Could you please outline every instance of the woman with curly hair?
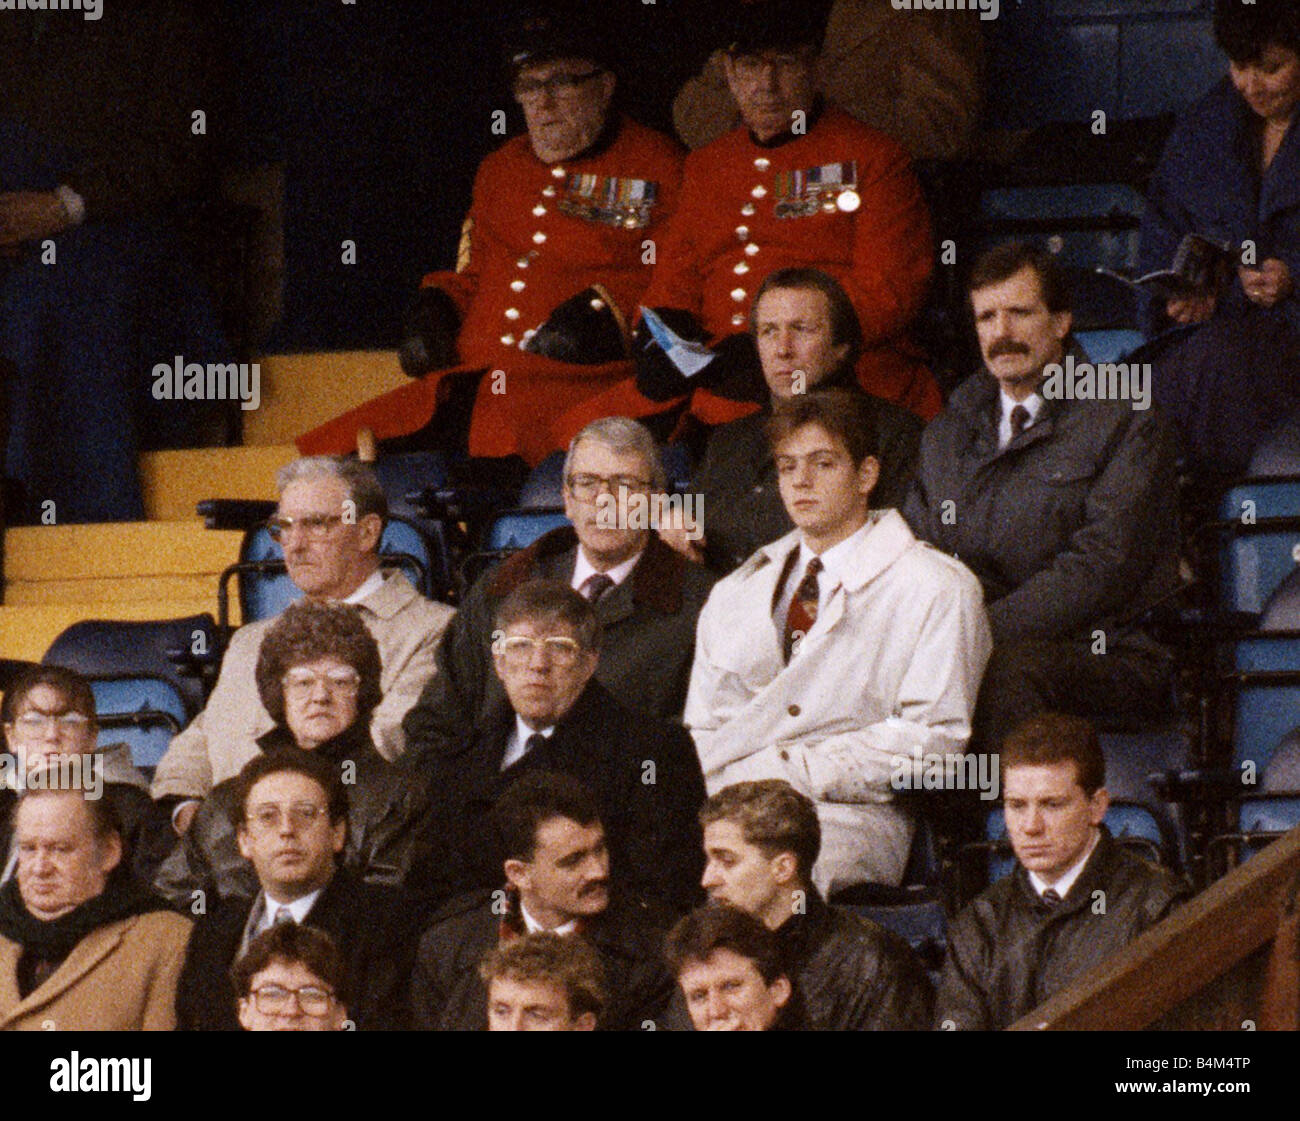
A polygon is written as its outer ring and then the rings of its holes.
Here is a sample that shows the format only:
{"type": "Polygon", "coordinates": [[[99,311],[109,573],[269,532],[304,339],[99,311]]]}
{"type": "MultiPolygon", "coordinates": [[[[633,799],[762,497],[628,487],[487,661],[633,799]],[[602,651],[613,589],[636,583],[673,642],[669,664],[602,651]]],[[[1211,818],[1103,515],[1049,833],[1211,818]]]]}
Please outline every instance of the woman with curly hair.
{"type": "MultiPolygon", "coordinates": [[[[302,602],[291,605],[268,631],[261,647],[255,673],[259,697],[277,726],[256,741],[261,751],[310,750],[337,765],[349,797],[348,837],[343,860],[369,882],[418,888],[411,874],[424,854],[419,826],[428,802],[418,777],[385,760],[374,747],[368,730],[372,711],[380,701],[380,656],[376,643],[354,607],[346,604],[302,602]]],[[[240,857],[232,817],[237,781],[232,779],[218,785],[199,810],[189,831],[160,871],[154,887],[179,904],[189,904],[195,890],[254,896],[259,888],[249,865],[240,857]]]]}

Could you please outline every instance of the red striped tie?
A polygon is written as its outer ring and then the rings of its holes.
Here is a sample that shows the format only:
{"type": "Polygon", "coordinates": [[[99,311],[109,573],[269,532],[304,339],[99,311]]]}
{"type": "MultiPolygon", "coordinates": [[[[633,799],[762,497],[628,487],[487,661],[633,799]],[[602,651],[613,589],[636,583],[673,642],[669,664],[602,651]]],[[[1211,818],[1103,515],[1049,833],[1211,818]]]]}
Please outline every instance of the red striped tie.
{"type": "Polygon", "coordinates": [[[783,655],[786,662],[790,660],[795,645],[811,628],[816,621],[819,599],[818,574],[823,566],[819,557],[813,557],[809,562],[804,576],[796,589],[787,613],[783,644],[783,655]]]}

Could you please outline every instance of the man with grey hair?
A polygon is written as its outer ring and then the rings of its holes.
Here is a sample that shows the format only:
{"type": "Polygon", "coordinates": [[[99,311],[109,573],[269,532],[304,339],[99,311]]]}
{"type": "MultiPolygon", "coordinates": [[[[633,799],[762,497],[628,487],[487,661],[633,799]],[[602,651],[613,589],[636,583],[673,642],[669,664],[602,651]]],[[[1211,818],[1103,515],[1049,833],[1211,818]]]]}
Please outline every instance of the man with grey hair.
{"type": "MultiPolygon", "coordinates": [[[[382,700],[374,711],[370,730],[377,750],[389,761],[404,752],[402,720],[434,671],[434,649],[455,612],[445,605],[424,599],[400,572],[379,570],[379,545],[387,512],[386,496],[370,468],[354,460],[312,456],[291,462],[278,473],[279,505],[268,527],[283,549],[288,575],[309,601],[354,603],[380,649],[382,700]]],[[[236,631],[226,652],[218,680],[204,710],[170,744],[157,769],[152,788],[154,798],[181,799],[172,814],[178,832],[185,831],[200,800],[219,783],[238,774],[243,765],[260,753],[256,740],[275,724],[260,702],[254,675],[262,640],[275,619],[252,622],[236,631]]]]}
{"type": "Polygon", "coordinates": [[[628,708],[675,720],[681,716],[691,666],[697,617],[715,579],[704,568],[679,555],[637,519],[620,516],[665,489],[665,476],[654,439],[642,425],[623,416],[591,421],[571,442],[564,467],[563,502],[572,526],[556,529],[482,576],[470,590],[437,649],[437,672],[404,723],[411,751],[462,741],[472,730],[508,708],[508,700],[492,668],[491,645],[496,607],[512,590],[530,578],[562,579],[593,603],[605,636],[596,678],[628,708]]]}

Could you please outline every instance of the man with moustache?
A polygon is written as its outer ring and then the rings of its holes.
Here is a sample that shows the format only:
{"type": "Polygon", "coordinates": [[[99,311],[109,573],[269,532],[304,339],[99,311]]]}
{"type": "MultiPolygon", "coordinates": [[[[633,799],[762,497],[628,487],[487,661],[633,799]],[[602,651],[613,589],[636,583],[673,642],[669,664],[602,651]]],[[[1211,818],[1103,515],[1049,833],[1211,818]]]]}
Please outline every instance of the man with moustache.
{"type": "Polygon", "coordinates": [[[976,716],[976,740],[992,751],[1021,720],[1046,709],[1076,713],[1122,729],[1159,717],[1169,710],[1174,670],[1171,656],[1141,626],[1143,612],[1178,588],[1177,482],[1169,433],[1157,411],[1136,409],[1131,401],[1048,399],[1043,388],[1049,365],[1088,359],[1071,335],[1070,296],[1064,270],[1048,253],[1030,245],[1013,243],[991,249],[975,263],[968,286],[985,367],[956,389],[946,409],[924,432],[919,465],[904,512],[916,535],[966,563],[982,583],[995,641],[976,716]]]}
{"type": "Polygon", "coordinates": [[[482,1030],[494,1003],[476,966],[488,951],[544,931],[583,940],[595,950],[602,968],[607,998],[599,1027],[609,1030],[639,1030],[662,1014],[673,992],[673,982],[660,961],[659,942],[666,923],[655,911],[611,884],[609,854],[596,802],[582,782],[563,774],[536,771],[517,780],[502,797],[493,813],[507,886],[468,894],[450,902],[420,940],[412,982],[412,1004],[415,1027],[425,1030],[482,1030]]]}

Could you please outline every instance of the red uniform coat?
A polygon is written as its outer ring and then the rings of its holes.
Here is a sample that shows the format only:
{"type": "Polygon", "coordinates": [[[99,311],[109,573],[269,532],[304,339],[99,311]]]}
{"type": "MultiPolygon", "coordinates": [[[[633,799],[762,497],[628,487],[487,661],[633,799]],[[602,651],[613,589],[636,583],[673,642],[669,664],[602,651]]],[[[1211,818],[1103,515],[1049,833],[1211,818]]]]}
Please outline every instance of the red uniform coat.
{"type": "MultiPolygon", "coordinates": [[[[938,389],[905,332],[923,304],[932,267],[931,227],[928,211],[905,149],[892,140],[831,106],[802,135],[770,147],[756,143],[742,126],[687,157],[680,204],[658,249],[653,281],[641,300],[645,306],[678,308],[693,312],[716,339],[746,329],[752,298],[767,274],[785,267],[819,267],[841,282],[860,317],[866,346],[857,370],[863,389],[931,419],[942,407],[938,389]]],[[[561,421],[562,434],[607,411],[643,415],[666,409],[663,403],[648,402],[629,384],[579,408],[561,421]]],[[[754,412],[755,406],[736,403],[697,388],[691,410],[711,425],[754,412]]]]}
{"type": "Polygon", "coordinates": [[[536,158],[527,135],[516,136],[483,161],[476,177],[470,214],[468,262],[457,272],[434,272],[422,284],[441,288],[453,298],[462,317],[457,343],[462,366],[433,373],[371,401],[298,438],[303,454],[352,451],[359,428],[370,428],[380,440],[417,431],[431,419],[438,400],[438,384],[447,372],[483,369],[504,372],[504,383],[490,372],[480,383],[470,430],[469,452],[477,456],[520,455],[534,465],[553,449],[549,423],[574,406],[631,376],[631,362],[582,365],[560,362],[520,350],[519,345],[562,302],[593,283],[606,288],[625,317],[631,318],[650,279],[652,256],[643,249],[644,240],[664,237],[664,221],[677,204],[682,154],[671,140],[626,118],[607,147],[585,157],[549,165],[536,158]],[[583,216],[594,207],[623,209],[600,216],[583,216]],[[650,190],[628,180],[645,180],[654,185],[650,190]]]}

